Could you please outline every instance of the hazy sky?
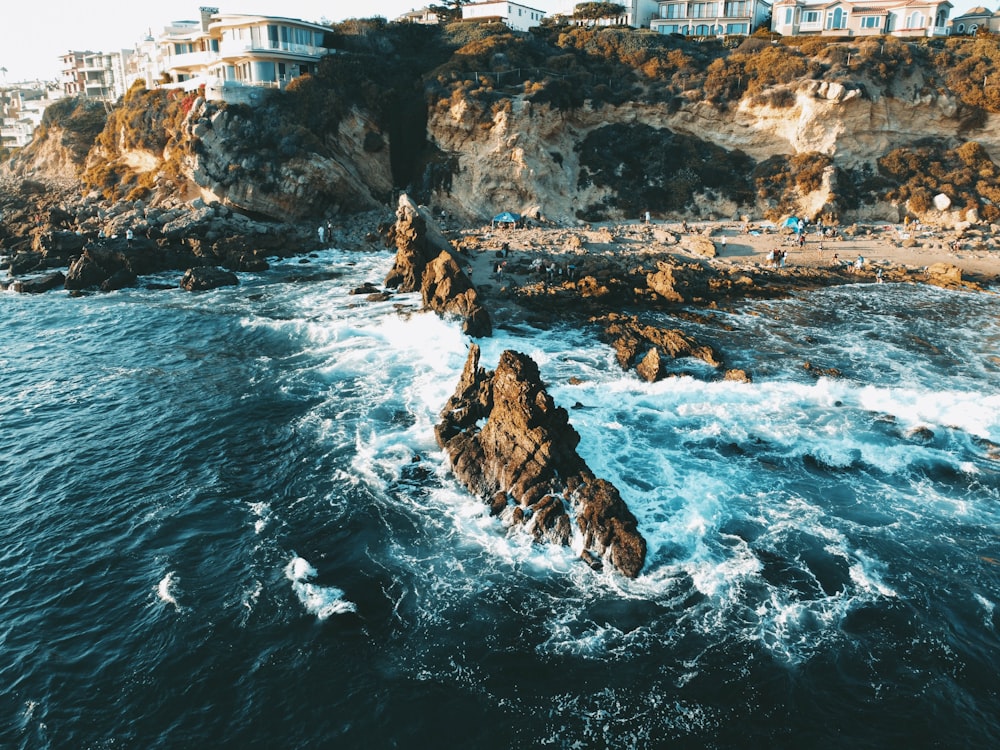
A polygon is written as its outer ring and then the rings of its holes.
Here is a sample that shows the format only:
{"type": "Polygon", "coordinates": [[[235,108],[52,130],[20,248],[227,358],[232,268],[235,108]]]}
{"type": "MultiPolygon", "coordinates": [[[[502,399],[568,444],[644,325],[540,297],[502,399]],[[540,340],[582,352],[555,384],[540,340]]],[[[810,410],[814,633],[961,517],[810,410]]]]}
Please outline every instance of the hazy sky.
{"type": "MultiPolygon", "coordinates": [[[[0,5],[0,68],[7,68],[5,80],[9,82],[39,78],[58,79],[60,72],[58,57],[69,50],[111,51],[131,47],[150,30],[156,35],[173,20],[198,19],[200,5],[209,5],[230,13],[258,13],[316,21],[380,15],[390,19],[428,3],[415,0],[236,0],[232,2],[197,0],[165,0],[155,3],[138,2],[134,0],[4,0],[0,5]]],[[[527,5],[549,12],[571,8],[574,0],[521,0],[527,5]]],[[[955,5],[951,15],[956,16],[978,3],[974,0],[953,0],[955,5]]]]}
{"type": "MultiPolygon", "coordinates": [[[[37,78],[56,79],[60,76],[59,56],[70,50],[110,51],[131,47],[151,29],[154,36],[174,20],[198,20],[201,5],[217,7],[223,12],[252,13],[299,18],[310,21],[337,21],[353,17],[383,16],[390,19],[408,11],[429,4],[426,0],[165,0],[155,3],[132,0],[1,0],[0,5],[0,68],[7,68],[6,81],[12,82],[37,78]]],[[[566,8],[567,0],[521,0],[524,4],[548,12],[566,8]]]]}

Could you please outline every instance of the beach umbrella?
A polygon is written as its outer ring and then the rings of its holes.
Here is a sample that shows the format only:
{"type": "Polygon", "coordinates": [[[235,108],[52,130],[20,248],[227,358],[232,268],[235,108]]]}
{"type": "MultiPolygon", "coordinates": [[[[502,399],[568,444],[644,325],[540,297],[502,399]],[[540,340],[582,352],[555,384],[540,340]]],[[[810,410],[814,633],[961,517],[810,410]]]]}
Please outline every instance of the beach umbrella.
{"type": "Polygon", "coordinates": [[[796,216],[791,216],[782,221],[780,227],[790,227],[795,228],[798,224],[799,220],[796,216]]]}
{"type": "Polygon", "coordinates": [[[505,211],[495,216],[492,221],[496,224],[516,224],[520,219],[520,215],[507,211],[505,211]]]}

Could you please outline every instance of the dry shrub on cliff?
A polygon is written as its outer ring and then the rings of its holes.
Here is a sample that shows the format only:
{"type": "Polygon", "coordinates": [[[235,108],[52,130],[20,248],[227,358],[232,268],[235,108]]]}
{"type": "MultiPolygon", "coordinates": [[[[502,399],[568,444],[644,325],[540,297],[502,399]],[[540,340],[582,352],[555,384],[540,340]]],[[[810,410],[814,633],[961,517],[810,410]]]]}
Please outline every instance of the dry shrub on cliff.
{"type": "Polygon", "coordinates": [[[997,221],[1000,216],[1000,170],[980,144],[969,141],[954,149],[948,149],[944,144],[935,142],[894,150],[878,160],[879,172],[894,184],[883,196],[889,200],[907,202],[912,212],[921,213],[931,210],[934,194],[943,193],[949,197],[956,208],[978,209],[980,217],[988,221],[997,221]]]}
{"type": "Polygon", "coordinates": [[[823,188],[823,175],[834,163],[829,156],[815,151],[791,156],[777,155],[762,162],[753,170],[752,179],[758,198],[772,207],[768,213],[772,219],[794,211],[799,198],[804,195],[823,188]]]}
{"type": "Polygon", "coordinates": [[[120,158],[124,151],[146,151],[163,160],[159,172],[170,184],[178,185],[184,180],[181,162],[185,152],[180,145],[181,125],[199,93],[160,89],[148,91],[141,82],[137,82],[128,91],[120,104],[107,117],[105,126],[94,142],[99,150],[99,158],[91,160],[91,166],[83,173],[83,182],[88,188],[100,190],[105,198],[111,200],[125,198],[131,200],[149,197],[157,175],[157,171],[141,172],[131,167],[128,161],[120,158]]]}
{"type": "Polygon", "coordinates": [[[42,142],[51,129],[58,128],[62,130],[62,145],[70,149],[81,163],[105,125],[107,114],[102,102],[76,97],[59,100],[49,106],[43,114],[40,128],[35,135],[35,140],[42,142]]]}
{"type": "Polygon", "coordinates": [[[578,183],[580,189],[592,185],[610,188],[613,196],[605,205],[589,206],[578,215],[585,220],[599,220],[610,215],[612,208],[625,215],[635,216],[646,210],[680,212],[689,206],[697,193],[713,191],[742,204],[752,199],[748,177],[753,166],[752,160],[742,152],[726,150],[695,137],[638,124],[612,124],[594,130],[577,146],[582,167],[578,183]]]}

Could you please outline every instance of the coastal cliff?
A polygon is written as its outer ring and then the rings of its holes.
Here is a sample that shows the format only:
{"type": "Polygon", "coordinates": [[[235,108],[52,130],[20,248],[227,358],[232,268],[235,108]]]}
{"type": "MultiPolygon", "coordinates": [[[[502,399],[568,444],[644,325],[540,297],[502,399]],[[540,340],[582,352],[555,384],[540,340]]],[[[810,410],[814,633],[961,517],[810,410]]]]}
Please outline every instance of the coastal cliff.
{"type": "MultiPolygon", "coordinates": [[[[822,155],[842,169],[873,165],[886,153],[926,139],[955,139],[961,126],[956,99],[946,94],[905,99],[870,95],[864,85],[805,81],[783,89],[795,103],[779,108],[747,98],[726,109],[700,100],[673,110],[657,103],[629,102],[618,105],[588,103],[569,112],[515,96],[485,119],[469,100],[440,100],[430,113],[427,134],[436,147],[453,158],[456,166],[446,189],[436,190],[432,201],[459,215],[487,216],[502,206],[558,222],[575,221],[581,207],[605,204],[620,197],[612,183],[598,184],[586,176],[594,171],[583,143],[603,130],[616,127],[620,161],[624,167],[631,160],[641,161],[631,171],[638,180],[656,180],[657,140],[667,150],[676,134],[698,139],[725,152],[746,155],[744,180],[758,163],[777,156],[822,155]]],[[[792,208],[813,216],[836,199],[836,188],[829,179],[796,196],[792,208]]],[[[755,213],[767,204],[749,195],[743,202],[699,197],[699,204],[727,218],[741,212],[755,213]]],[[[991,154],[1000,154],[1000,140],[986,127],[979,140],[991,154]]],[[[886,205],[882,208],[886,218],[898,219],[899,208],[886,205]]],[[[630,215],[637,216],[645,209],[637,205],[630,215]]]]}

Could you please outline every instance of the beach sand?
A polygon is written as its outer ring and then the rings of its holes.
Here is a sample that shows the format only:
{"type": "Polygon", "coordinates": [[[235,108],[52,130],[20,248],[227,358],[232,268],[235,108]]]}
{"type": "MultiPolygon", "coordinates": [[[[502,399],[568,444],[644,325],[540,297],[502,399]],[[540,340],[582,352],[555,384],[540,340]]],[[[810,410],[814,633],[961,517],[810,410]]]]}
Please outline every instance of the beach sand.
{"type": "Polygon", "coordinates": [[[762,268],[771,267],[766,254],[778,246],[787,252],[786,266],[830,267],[838,263],[846,266],[862,255],[867,269],[901,267],[920,269],[940,263],[958,266],[965,278],[988,284],[995,283],[1000,275],[1000,250],[989,232],[968,230],[960,237],[952,230],[930,227],[877,224],[838,228],[837,239],[822,236],[810,227],[804,247],[798,247],[793,234],[752,224],[749,233],[738,222],[691,222],[684,233],[681,222],[655,221],[647,224],[638,221],[594,224],[579,228],[533,227],[518,229],[484,227],[469,229],[443,227],[448,238],[466,249],[464,256],[476,284],[495,278],[496,262],[539,258],[564,265],[585,265],[587,256],[606,254],[627,262],[667,253],[683,260],[762,268]],[[708,238],[715,246],[716,258],[707,258],[696,250],[708,238]],[[509,249],[508,257],[497,257],[506,243],[509,249]]]}

